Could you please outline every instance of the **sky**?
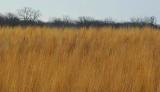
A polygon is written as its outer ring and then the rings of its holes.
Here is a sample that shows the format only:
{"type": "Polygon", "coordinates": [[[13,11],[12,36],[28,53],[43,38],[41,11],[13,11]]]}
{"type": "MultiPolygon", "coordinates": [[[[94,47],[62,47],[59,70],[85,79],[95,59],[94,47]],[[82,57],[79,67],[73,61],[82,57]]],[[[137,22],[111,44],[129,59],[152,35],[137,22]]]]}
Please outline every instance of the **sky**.
{"type": "Polygon", "coordinates": [[[80,16],[88,16],[96,18],[94,19],[99,19],[112,18],[116,21],[124,21],[128,20],[132,17],[142,17],[149,16],[147,17],[154,16],[157,18],[158,23],[160,23],[160,0],[0,0],[0,13],[6,14],[4,13],[11,12],[16,13],[18,8],[19,9],[20,9],[24,7],[30,7],[34,9],[40,10],[42,14],[41,19],[43,20],[47,20],[53,17],[58,17],[69,16],[74,19],[76,19],[80,16]]]}

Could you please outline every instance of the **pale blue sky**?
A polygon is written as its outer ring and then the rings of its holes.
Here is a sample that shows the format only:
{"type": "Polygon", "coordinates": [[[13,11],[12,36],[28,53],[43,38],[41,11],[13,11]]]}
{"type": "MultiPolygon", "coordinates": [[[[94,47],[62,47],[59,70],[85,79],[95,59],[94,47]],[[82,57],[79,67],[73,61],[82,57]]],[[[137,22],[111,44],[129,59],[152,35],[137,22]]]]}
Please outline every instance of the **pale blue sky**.
{"type": "Polygon", "coordinates": [[[139,17],[150,16],[156,16],[160,24],[160,0],[0,0],[0,11],[1,13],[12,12],[16,12],[16,10],[25,6],[35,8],[33,9],[38,9],[41,11],[42,15],[42,19],[46,19],[45,20],[53,16],[54,17],[70,16],[70,17],[75,19],[76,18],[80,16],[89,16],[93,17],[97,19],[103,19],[109,17],[111,17],[116,20],[127,20],[131,17],[135,17],[135,16],[139,17]]]}

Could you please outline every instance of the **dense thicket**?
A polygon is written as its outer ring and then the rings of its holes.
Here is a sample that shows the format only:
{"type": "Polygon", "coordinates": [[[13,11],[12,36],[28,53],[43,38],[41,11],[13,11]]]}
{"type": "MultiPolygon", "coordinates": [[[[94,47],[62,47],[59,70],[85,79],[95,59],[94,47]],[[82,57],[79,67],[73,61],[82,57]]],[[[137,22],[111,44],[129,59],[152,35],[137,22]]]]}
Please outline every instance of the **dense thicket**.
{"type": "Polygon", "coordinates": [[[89,17],[84,17],[86,16],[81,17],[80,16],[78,20],[73,20],[68,17],[60,18],[55,18],[46,22],[42,22],[44,21],[39,20],[39,18],[41,15],[40,11],[39,10],[35,10],[31,8],[25,7],[21,9],[19,9],[17,14],[9,13],[5,15],[0,14],[0,26],[41,26],[58,27],[88,27],[92,26],[97,27],[107,26],[116,27],[140,27],[149,26],[159,28],[158,24],[157,26],[156,23],[156,18],[154,17],[135,18],[130,18],[132,19],[128,22],[123,22],[119,23],[112,20],[113,19],[97,20],[96,19],[89,17]]]}
{"type": "Polygon", "coordinates": [[[99,27],[107,26],[116,27],[141,27],[148,26],[155,27],[159,28],[159,26],[153,23],[145,22],[141,21],[143,22],[125,22],[117,23],[119,22],[114,22],[99,20],[92,20],[86,19],[82,21],[83,20],[62,20],[64,19],[60,20],[56,19],[52,21],[46,22],[44,22],[40,20],[35,21],[31,20],[22,20],[15,16],[11,17],[5,16],[0,16],[0,26],[42,26],[57,27],[88,27],[92,26],[99,27]]]}

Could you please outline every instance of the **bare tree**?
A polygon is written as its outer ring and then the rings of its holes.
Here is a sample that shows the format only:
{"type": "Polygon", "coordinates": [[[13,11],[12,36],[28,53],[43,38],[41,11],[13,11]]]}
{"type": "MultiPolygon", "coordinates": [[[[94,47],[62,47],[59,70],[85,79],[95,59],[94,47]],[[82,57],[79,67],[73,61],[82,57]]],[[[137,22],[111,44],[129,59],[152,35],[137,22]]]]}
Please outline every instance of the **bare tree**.
{"type": "Polygon", "coordinates": [[[18,21],[18,18],[15,14],[11,13],[7,13],[6,15],[7,19],[17,19],[18,21]]]}
{"type": "Polygon", "coordinates": [[[64,23],[71,23],[71,18],[68,16],[63,16],[63,18],[62,19],[64,23]]]}
{"type": "Polygon", "coordinates": [[[35,10],[29,7],[25,7],[23,8],[18,10],[18,14],[20,18],[20,19],[28,21],[37,21],[40,16],[41,15],[39,10],[35,10]]]}
{"type": "Polygon", "coordinates": [[[131,22],[134,23],[141,23],[152,24],[156,24],[156,17],[152,16],[153,17],[149,17],[137,18],[139,17],[135,18],[131,18],[131,22]]]}
{"type": "Polygon", "coordinates": [[[151,24],[156,24],[157,20],[155,16],[151,16],[153,17],[150,17],[151,24]]]}
{"type": "Polygon", "coordinates": [[[81,16],[80,18],[79,16],[79,21],[80,23],[84,23],[94,21],[94,18],[86,16],[81,16]]]}
{"type": "Polygon", "coordinates": [[[107,18],[103,21],[106,23],[115,23],[113,19],[109,17],[110,18],[107,18]]]}
{"type": "Polygon", "coordinates": [[[129,20],[133,23],[140,23],[144,20],[143,19],[138,17],[134,17],[129,20]]]}
{"type": "Polygon", "coordinates": [[[6,21],[7,25],[13,26],[18,25],[19,21],[20,22],[19,18],[14,14],[12,13],[7,13],[6,16],[6,21]]]}

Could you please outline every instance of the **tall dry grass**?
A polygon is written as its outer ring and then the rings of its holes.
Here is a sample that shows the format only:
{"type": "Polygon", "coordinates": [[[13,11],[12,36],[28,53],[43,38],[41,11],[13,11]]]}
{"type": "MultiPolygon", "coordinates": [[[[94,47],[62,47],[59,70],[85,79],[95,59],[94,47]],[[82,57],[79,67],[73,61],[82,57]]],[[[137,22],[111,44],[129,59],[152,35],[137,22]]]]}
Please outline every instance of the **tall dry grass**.
{"type": "Polygon", "coordinates": [[[123,28],[116,29],[108,28],[91,28],[87,29],[83,28],[79,29],[69,28],[60,29],[52,28],[37,28],[29,27],[25,29],[20,27],[14,28],[4,27],[0,29],[0,92],[160,92],[160,30],[149,28],[145,28],[141,29],[137,28],[131,28],[127,29],[123,28]]]}

